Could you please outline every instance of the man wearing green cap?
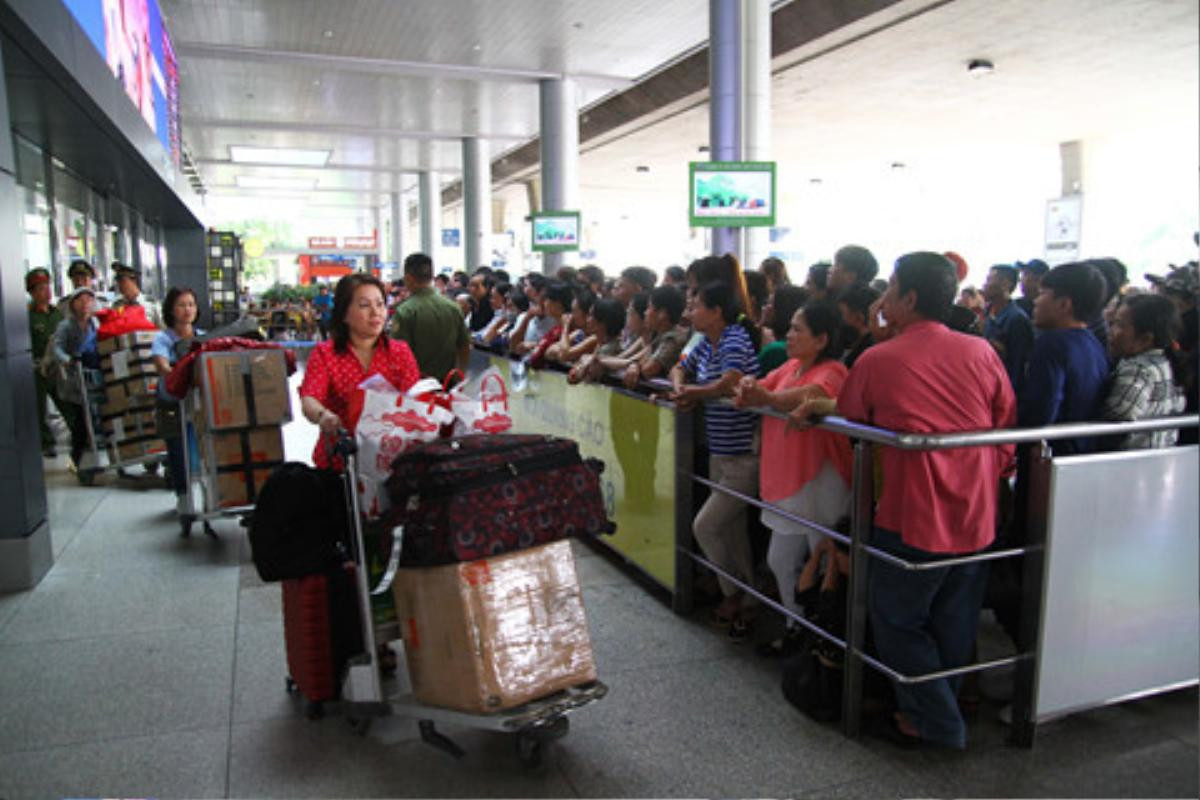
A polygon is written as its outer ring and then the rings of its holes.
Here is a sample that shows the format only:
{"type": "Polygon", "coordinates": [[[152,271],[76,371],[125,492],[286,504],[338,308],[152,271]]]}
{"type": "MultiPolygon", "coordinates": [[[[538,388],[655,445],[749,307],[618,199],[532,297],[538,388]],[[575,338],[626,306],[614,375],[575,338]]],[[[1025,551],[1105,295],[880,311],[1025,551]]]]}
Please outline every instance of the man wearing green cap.
{"type": "Polygon", "coordinates": [[[62,406],[57,396],[56,387],[43,368],[43,362],[47,347],[62,317],[61,313],[51,302],[50,274],[45,268],[36,268],[26,273],[26,289],[30,296],[30,302],[28,307],[31,347],[33,362],[39,426],[43,455],[50,458],[55,457],[55,440],[47,420],[47,397],[53,400],[56,408],[62,413],[62,406]]]}

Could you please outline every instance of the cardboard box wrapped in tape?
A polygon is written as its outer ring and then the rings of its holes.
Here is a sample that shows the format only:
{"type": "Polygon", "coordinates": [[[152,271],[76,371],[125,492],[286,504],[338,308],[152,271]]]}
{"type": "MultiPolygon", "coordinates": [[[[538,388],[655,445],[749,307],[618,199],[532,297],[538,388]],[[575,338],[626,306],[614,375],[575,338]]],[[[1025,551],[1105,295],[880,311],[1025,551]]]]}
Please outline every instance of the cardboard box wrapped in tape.
{"type": "Polygon", "coordinates": [[[109,355],[118,350],[138,350],[143,348],[148,352],[159,332],[154,330],[136,331],[97,341],[97,349],[102,358],[109,355]]]}
{"type": "Polygon", "coordinates": [[[205,483],[214,506],[218,508],[228,508],[254,504],[270,473],[285,460],[282,430],[278,425],[223,431],[207,431],[201,427],[197,430],[200,446],[205,483]]]}
{"type": "Polygon", "coordinates": [[[202,389],[206,427],[213,431],[220,430],[278,425],[291,420],[290,394],[287,379],[287,368],[284,351],[276,349],[261,349],[203,353],[198,364],[199,380],[202,389]]]}
{"type": "Polygon", "coordinates": [[[415,699],[425,704],[476,713],[497,712],[596,679],[588,628],[570,544],[565,540],[477,561],[426,568],[399,569],[393,586],[415,699]]]}

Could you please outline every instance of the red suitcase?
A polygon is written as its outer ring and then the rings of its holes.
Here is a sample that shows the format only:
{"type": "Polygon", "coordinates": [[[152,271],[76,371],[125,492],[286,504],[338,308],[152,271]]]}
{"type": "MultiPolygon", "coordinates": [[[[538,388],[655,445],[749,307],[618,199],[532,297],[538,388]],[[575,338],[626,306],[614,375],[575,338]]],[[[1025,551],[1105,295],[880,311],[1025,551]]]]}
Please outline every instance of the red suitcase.
{"type": "Polygon", "coordinates": [[[323,702],[339,699],[342,679],[347,661],[363,649],[354,573],[351,569],[282,581],[284,630],[289,677],[287,683],[289,691],[299,691],[307,701],[306,714],[314,720],[323,716],[323,702]]]}

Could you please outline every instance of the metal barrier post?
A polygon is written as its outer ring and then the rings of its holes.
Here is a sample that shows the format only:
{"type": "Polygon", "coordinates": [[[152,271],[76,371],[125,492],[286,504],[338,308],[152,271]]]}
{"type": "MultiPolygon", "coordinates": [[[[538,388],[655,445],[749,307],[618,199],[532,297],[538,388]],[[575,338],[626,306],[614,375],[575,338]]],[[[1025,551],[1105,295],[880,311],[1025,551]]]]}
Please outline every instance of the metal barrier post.
{"type": "Polygon", "coordinates": [[[1026,514],[1026,541],[1022,543],[1027,549],[1024,557],[1018,651],[1032,654],[1017,663],[1014,677],[1010,739],[1013,743],[1026,748],[1033,748],[1037,724],[1035,712],[1040,655],[1041,620],[1045,573],[1044,547],[1046,539],[1050,472],[1052,457],[1050,447],[1044,441],[1030,448],[1027,476],[1029,485],[1026,508],[1017,510],[1026,514]]]}
{"type": "Polygon", "coordinates": [[[864,644],[867,614],[867,573],[869,558],[863,547],[869,538],[874,500],[872,446],[870,442],[859,439],[854,441],[853,492],[851,519],[850,571],[847,592],[846,625],[846,646],[843,677],[842,725],[845,736],[855,737],[860,733],[863,699],[863,661],[861,656],[864,644]]]}
{"type": "Polygon", "coordinates": [[[689,614],[693,609],[695,564],[690,555],[692,551],[693,482],[691,476],[694,466],[695,440],[695,414],[690,411],[680,411],[675,409],[675,495],[674,504],[675,526],[675,553],[674,586],[672,597],[672,609],[679,614],[689,614]],[[686,470],[679,468],[686,465],[686,470]]]}

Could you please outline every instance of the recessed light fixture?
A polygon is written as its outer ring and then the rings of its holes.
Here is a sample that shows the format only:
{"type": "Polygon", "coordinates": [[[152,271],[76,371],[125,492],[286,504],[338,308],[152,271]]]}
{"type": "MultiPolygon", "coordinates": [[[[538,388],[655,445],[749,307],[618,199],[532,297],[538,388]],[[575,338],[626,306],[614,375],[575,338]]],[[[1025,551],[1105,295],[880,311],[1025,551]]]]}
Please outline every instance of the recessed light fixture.
{"type": "Polygon", "coordinates": [[[636,166],[636,173],[650,173],[650,167],[646,165],[640,165],[636,166]]]}
{"type": "Polygon", "coordinates": [[[822,179],[818,177],[814,177],[809,180],[810,184],[819,185],[823,183],[822,179]]]}
{"type": "Polygon", "coordinates": [[[982,76],[991,74],[994,70],[994,64],[990,60],[984,59],[971,59],[967,65],[967,70],[970,75],[975,76],[982,76]]]}
{"type": "Polygon", "coordinates": [[[706,145],[701,145],[697,147],[697,151],[701,153],[706,153],[710,152],[710,147],[706,145]]]}
{"type": "Polygon", "coordinates": [[[473,45],[472,49],[474,52],[478,52],[482,50],[482,45],[477,43],[473,45]]]}
{"type": "Polygon", "coordinates": [[[287,148],[257,147],[229,145],[230,160],[235,163],[252,163],[295,166],[326,166],[331,155],[331,150],[287,148]]]}
{"type": "Polygon", "coordinates": [[[334,34],[333,30],[327,29],[323,31],[323,37],[327,39],[333,38],[334,34]]]}
{"type": "Polygon", "coordinates": [[[275,189],[300,191],[315,189],[318,181],[314,178],[293,178],[283,177],[239,175],[234,179],[237,186],[244,189],[275,189]]]}
{"type": "Polygon", "coordinates": [[[898,170],[906,168],[905,162],[895,161],[891,163],[891,168],[894,170],[898,170]]]}

